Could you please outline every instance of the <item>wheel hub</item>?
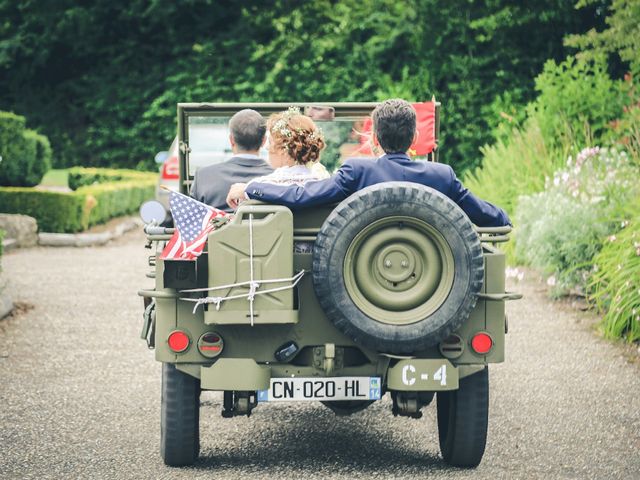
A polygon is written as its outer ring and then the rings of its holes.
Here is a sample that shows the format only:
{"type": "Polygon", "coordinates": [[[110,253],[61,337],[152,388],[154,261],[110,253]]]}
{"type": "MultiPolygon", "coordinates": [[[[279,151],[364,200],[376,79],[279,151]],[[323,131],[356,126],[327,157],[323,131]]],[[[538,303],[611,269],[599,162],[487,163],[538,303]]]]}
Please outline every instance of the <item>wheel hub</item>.
{"type": "Polygon", "coordinates": [[[446,298],[453,282],[453,258],[450,249],[443,236],[428,224],[410,217],[388,217],[375,222],[364,229],[355,237],[347,252],[345,259],[345,284],[354,301],[362,311],[371,317],[384,323],[405,324],[420,320],[437,309],[446,298]]]}
{"type": "Polygon", "coordinates": [[[398,283],[403,282],[410,278],[414,272],[416,261],[416,253],[406,246],[401,244],[393,244],[381,249],[376,255],[375,268],[376,273],[383,279],[390,283],[398,283]]]}

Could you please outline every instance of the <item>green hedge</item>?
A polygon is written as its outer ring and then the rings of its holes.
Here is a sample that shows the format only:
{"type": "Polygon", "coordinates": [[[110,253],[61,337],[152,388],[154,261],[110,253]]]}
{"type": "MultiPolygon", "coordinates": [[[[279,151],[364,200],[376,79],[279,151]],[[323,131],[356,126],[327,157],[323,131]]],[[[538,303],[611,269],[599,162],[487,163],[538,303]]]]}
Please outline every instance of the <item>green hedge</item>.
{"type": "MultiPolygon", "coordinates": [[[[57,192],[21,187],[0,187],[0,210],[7,213],[22,213],[36,218],[40,231],[73,233],[84,230],[93,225],[102,223],[112,218],[136,211],[144,201],[153,198],[158,174],[133,171],[135,180],[113,181],[80,187],[74,192],[57,192]]],[[[78,178],[84,178],[83,173],[88,175],[99,174],[91,169],[77,169],[78,178]]],[[[128,177],[132,172],[124,170],[120,178],[128,177]]]]}
{"type": "Polygon", "coordinates": [[[77,195],[83,195],[87,200],[87,209],[88,213],[86,219],[87,225],[90,226],[104,222],[114,217],[124,215],[136,211],[143,202],[154,197],[156,184],[156,179],[144,179],[146,180],[114,182],[94,185],[79,188],[75,193],[77,195]]]}
{"type": "Polygon", "coordinates": [[[39,230],[47,232],[75,232],[83,230],[89,224],[86,220],[85,207],[87,200],[86,196],[73,193],[56,192],[41,190],[25,187],[0,187],[0,209],[5,213],[17,213],[32,216],[37,220],[39,230]]]}
{"type": "Polygon", "coordinates": [[[26,122],[24,117],[13,114],[14,113],[0,111],[0,156],[3,160],[0,160],[0,185],[12,185],[11,180],[16,173],[19,163],[12,160],[19,157],[20,153],[25,148],[23,137],[26,122]]]}
{"type": "Polygon", "coordinates": [[[9,112],[0,112],[0,155],[2,159],[0,163],[0,185],[11,186],[34,186],[38,184],[44,175],[51,167],[52,151],[47,137],[43,136],[32,130],[25,129],[25,118],[9,112]]]}
{"type": "Polygon", "coordinates": [[[39,184],[46,173],[51,169],[52,161],[52,151],[49,140],[46,136],[40,134],[33,130],[27,129],[24,132],[24,137],[27,142],[35,145],[35,161],[24,166],[27,168],[27,176],[28,180],[24,186],[33,186],[39,184]]]}
{"type": "Polygon", "coordinates": [[[135,170],[121,169],[95,168],[89,168],[77,167],[69,169],[68,180],[69,189],[76,190],[81,187],[109,182],[128,181],[143,181],[151,179],[157,181],[157,174],[152,172],[143,172],[135,170]]]}

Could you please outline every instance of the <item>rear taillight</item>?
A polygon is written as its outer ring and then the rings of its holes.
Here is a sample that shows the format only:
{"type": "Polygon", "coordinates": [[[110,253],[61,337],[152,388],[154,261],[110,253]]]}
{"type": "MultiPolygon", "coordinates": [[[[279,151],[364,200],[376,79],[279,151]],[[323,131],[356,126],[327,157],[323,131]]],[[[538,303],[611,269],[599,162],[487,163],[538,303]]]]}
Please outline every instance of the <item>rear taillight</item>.
{"type": "Polygon", "coordinates": [[[185,332],[178,330],[171,332],[168,338],[168,345],[170,349],[176,353],[180,353],[185,351],[189,346],[190,342],[190,338],[185,332]]]}
{"type": "Polygon", "coordinates": [[[492,339],[487,333],[481,332],[473,336],[471,343],[472,349],[477,353],[483,355],[488,353],[491,349],[493,345],[492,339]]]}
{"type": "Polygon", "coordinates": [[[161,175],[163,179],[172,180],[179,179],[179,164],[178,159],[175,155],[167,159],[164,163],[162,168],[161,175]]]}
{"type": "Polygon", "coordinates": [[[202,355],[208,358],[213,358],[218,356],[222,351],[224,347],[224,342],[222,338],[217,333],[213,332],[207,332],[201,336],[198,342],[198,349],[202,355]]]}
{"type": "Polygon", "coordinates": [[[441,354],[446,358],[453,359],[457,358],[461,356],[463,352],[464,346],[462,338],[458,335],[452,334],[446,339],[442,341],[439,345],[439,349],[441,354]]]}

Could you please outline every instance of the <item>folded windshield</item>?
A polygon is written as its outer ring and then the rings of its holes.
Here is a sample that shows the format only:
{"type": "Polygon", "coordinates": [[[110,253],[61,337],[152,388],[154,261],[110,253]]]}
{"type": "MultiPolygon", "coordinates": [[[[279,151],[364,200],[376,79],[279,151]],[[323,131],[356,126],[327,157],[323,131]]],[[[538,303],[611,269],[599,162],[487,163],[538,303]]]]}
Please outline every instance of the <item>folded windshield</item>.
{"type": "MultiPolygon", "coordinates": [[[[315,120],[323,133],[326,145],[321,155],[321,163],[331,172],[338,168],[346,158],[355,156],[364,157],[373,157],[375,150],[370,147],[370,128],[366,123],[367,115],[358,116],[340,117],[326,120],[320,119],[315,120]]],[[[188,158],[188,175],[192,178],[196,170],[205,166],[222,162],[231,158],[233,154],[229,136],[229,129],[228,125],[230,116],[189,116],[187,143],[189,147],[188,158]]],[[[268,161],[268,148],[269,136],[267,133],[267,142],[260,152],[260,156],[268,161]]]]}

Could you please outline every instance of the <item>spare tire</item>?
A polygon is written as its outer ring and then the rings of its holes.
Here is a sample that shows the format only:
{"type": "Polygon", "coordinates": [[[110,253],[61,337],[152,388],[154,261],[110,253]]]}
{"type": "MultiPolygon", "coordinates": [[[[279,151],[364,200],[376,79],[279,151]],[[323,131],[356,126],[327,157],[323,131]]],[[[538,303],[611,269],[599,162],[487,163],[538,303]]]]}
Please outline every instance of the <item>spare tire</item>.
{"type": "Polygon", "coordinates": [[[386,182],[363,189],[341,202],[326,219],[316,239],[313,255],[313,281],[316,294],[325,313],[338,329],[358,343],[381,352],[404,354],[418,352],[439,343],[465,322],[474,307],[483,282],[484,269],[481,245],[473,224],[462,210],[446,196],[428,187],[408,182],[386,182]]]}

